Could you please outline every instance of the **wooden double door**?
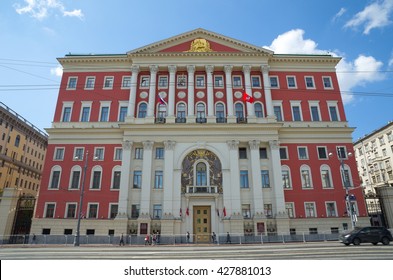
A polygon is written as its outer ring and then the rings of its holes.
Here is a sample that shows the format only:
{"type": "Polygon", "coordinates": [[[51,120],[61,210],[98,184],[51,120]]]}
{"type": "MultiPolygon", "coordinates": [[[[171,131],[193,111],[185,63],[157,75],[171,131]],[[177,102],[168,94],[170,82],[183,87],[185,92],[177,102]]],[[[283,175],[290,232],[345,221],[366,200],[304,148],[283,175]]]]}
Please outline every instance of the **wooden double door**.
{"type": "Polygon", "coordinates": [[[195,238],[194,242],[201,243],[209,243],[211,238],[211,206],[194,206],[193,209],[193,226],[195,237],[195,238]]]}

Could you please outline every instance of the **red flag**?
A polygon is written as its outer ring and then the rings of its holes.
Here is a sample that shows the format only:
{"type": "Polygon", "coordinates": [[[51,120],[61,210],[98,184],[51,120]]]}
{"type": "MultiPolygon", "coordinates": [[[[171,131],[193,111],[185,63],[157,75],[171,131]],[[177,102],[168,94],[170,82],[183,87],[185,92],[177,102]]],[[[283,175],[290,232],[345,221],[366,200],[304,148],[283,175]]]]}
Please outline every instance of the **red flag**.
{"type": "Polygon", "coordinates": [[[226,208],[224,206],[223,211],[223,215],[225,218],[226,214],[226,208]]]}
{"type": "Polygon", "coordinates": [[[167,105],[167,102],[162,98],[160,94],[158,94],[160,104],[165,105],[167,105]]]}
{"type": "Polygon", "coordinates": [[[187,207],[186,211],[186,215],[189,216],[189,208],[187,207]]]}
{"type": "Polygon", "coordinates": [[[252,103],[254,102],[254,98],[246,93],[246,91],[243,91],[243,100],[247,102],[252,103]]]}

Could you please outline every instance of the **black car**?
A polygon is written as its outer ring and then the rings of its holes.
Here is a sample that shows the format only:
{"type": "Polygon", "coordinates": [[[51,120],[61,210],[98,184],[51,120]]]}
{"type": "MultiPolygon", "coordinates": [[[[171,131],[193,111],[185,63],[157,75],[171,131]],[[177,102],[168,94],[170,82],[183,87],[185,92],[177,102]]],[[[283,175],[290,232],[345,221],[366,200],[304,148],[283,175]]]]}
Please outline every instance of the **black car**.
{"type": "Polygon", "coordinates": [[[393,241],[392,233],[387,229],[383,227],[373,227],[369,226],[371,227],[358,228],[346,233],[344,233],[339,236],[339,240],[346,245],[350,245],[351,243],[355,245],[359,245],[361,243],[371,243],[376,246],[380,241],[384,245],[389,245],[390,241],[393,241]]]}

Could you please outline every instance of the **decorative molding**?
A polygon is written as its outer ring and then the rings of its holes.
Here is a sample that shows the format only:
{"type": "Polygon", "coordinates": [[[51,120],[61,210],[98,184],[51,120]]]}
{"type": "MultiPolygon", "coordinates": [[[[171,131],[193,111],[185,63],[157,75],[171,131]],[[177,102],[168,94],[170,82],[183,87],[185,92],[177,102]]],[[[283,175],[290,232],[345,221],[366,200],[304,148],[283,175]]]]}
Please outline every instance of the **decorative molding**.
{"type": "Polygon", "coordinates": [[[133,74],[138,74],[140,70],[140,66],[139,65],[135,65],[135,64],[131,66],[131,70],[133,74]]]}
{"type": "Polygon", "coordinates": [[[187,72],[190,74],[194,74],[195,72],[195,67],[196,69],[195,65],[188,65],[187,68],[187,72]]]}
{"type": "Polygon", "coordinates": [[[280,147],[280,142],[277,140],[273,140],[269,141],[269,144],[272,149],[279,149],[280,147]]]}
{"type": "Polygon", "coordinates": [[[244,65],[243,68],[243,73],[246,74],[250,74],[251,70],[251,66],[249,65],[244,65]]]}
{"type": "Polygon", "coordinates": [[[153,148],[154,142],[155,141],[144,141],[143,144],[144,149],[147,150],[151,150],[153,148]]]}
{"type": "Polygon", "coordinates": [[[125,150],[130,150],[132,148],[133,142],[128,140],[124,141],[122,143],[122,148],[125,150]]]}
{"type": "Polygon", "coordinates": [[[212,65],[206,65],[205,67],[206,71],[208,74],[212,74],[214,70],[214,66],[212,65]]]}
{"type": "Polygon", "coordinates": [[[226,74],[231,74],[232,72],[233,66],[231,65],[224,65],[224,70],[226,74]]]}
{"type": "Polygon", "coordinates": [[[236,150],[238,149],[239,141],[237,140],[229,140],[231,141],[227,141],[227,144],[230,150],[236,150]]]}
{"type": "Polygon", "coordinates": [[[176,141],[168,140],[166,141],[164,141],[165,150],[174,150],[176,143],[176,141]]]}
{"type": "Polygon", "coordinates": [[[261,65],[261,72],[264,74],[268,74],[270,69],[270,66],[266,64],[267,65],[261,65]]]}
{"type": "Polygon", "coordinates": [[[175,73],[177,69],[177,66],[175,65],[169,65],[168,67],[168,71],[171,73],[175,73]]]}
{"type": "Polygon", "coordinates": [[[151,75],[152,74],[157,74],[158,70],[158,66],[156,65],[150,65],[149,67],[151,75]]]}
{"type": "Polygon", "coordinates": [[[260,141],[258,140],[251,140],[250,142],[249,140],[249,145],[251,150],[255,150],[259,149],[260,141]]]}

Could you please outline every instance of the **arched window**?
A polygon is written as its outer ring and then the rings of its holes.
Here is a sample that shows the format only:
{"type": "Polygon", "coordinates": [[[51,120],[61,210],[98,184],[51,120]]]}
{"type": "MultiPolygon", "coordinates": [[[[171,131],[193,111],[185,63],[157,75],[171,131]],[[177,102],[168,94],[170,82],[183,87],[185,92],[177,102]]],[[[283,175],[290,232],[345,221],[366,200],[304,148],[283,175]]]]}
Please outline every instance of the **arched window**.
{"type": "Polygon", "coordinates": [[[235,106],[235,113],[237,118],[239,119],[239,118],[243,119],[244,117],[243,104],[239,103],[236,103],[235,106]]]}
{"type": "Polygon", "coordinates": [[[217,122],[224,122],[225,120],[225,111],[223,103],[217,103],[216,106],[215,110],[216,112],[216,116],[217,122]]]}
{"type": "Polygon", "coordinates": [[[166,117],[167,107],[165,104],[159,104],[158,107],[158,117],[160,118],[164,118],[166,117]]]}
{"type": "Polygon", "coordinates": [[[255,115],[257,118],[261,118],[265,117],[263,115],[263,108],[261,103],[255,103],[254,105],[255,115]]]}
{"type": "Polygon", "coordinates": [[[322,165],[320,168],[321,177],[322,187],[325,188],[333,188],[332,179],[330,168],[328,165],[322,165]]]}
{"type": "Polygon", "coordinates": [[[147,104],[145,103],[141,103],[139,104],[138,113],[138,118],[145,118],[146,116],[147,108],[147,104]]]}
{"type": "Polygon", "coordinates": [[[205,163],[201,162],[198,162],[196,166],[196,185],[199,186],[206,186],[207,184],[207,168],[205,163]]]}
{"type": "Polygon", "coordinates": [[[306,165],[302,165],[300,169],[301,174],[301,178],[302,188],[305,189],[309,189],[313,188],[312,182],[311,171],[310,167],[306,165]]]}
{"type": "Polygon", "coordinates": [[[175,122],[180,123],[185,123],[186,121],[186,107],[185,103],[178,103],[177,105],[177,109],[176,118],[175,122]]]}
{"type": "Polygon", "coordinates": [[[17,135],[15,141],[15,147],[19,147],[20,141],[20,135],[17,135]]]}
{"type": "Polygon", "coordinates": [[[197,118],[205,118],[205,105],[202,103],[198,103],[197,106],[197,118]]]}

